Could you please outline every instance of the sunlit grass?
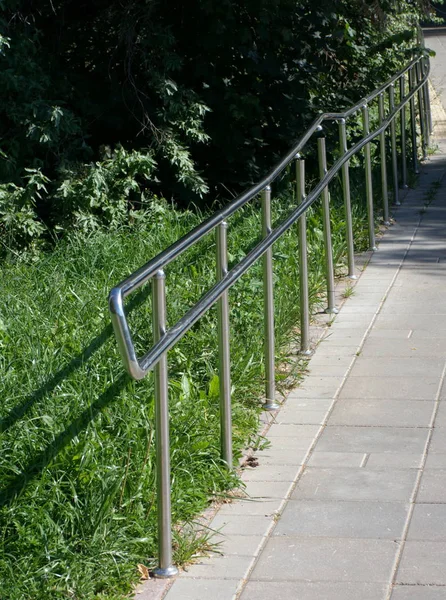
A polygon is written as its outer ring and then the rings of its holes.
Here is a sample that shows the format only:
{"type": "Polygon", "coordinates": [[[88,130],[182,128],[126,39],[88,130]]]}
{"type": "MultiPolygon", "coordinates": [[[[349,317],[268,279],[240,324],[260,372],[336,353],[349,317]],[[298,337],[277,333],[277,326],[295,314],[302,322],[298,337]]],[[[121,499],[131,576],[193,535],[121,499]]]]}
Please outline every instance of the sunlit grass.
{"type": "MultiPolygon", "coordinates": [[[[0,303],[0,368],[1,372],[0,471],[1,498],[0,519],[0,598],[9,600],[123,598],[138,577],[137,564],[156,565],[156,523],[153,386],[152,375],[135,384],[123,372],[109,320],[106,295],[112,286],[198,223],[203,218],[190,212],[179,212],[159,201],[137,227],[117,233],[98,233],[87,240],[73,237],[33,265],[11,264],[2,267],[0,303]]],[[[238,484],[234,475],[228,473],[219,457],[216,314],[213,308],[169,354],[172,476],[172,504],[175,523],[186,523],[207,506],[211,497],[219,497],[238,484]]],[[[260,265],[256,265],[230,291],[231,351],[235,456],[256,436],[263,377],[262,286],[260,265]]],[[[168,320],[171,325],[215,282],[215,246],[213,234],[167,268],[168,320]]],[[[274,248],[277,356],[283,358],[291,342],[296,341],[299,309],[297,230],[293,229],[274,248]]],[[[259,207],[249,207],[229,222],[230,263],[236,263],[260,237],[259,207]]],[[[313,308],[322,302],[324,279],[322,232],[318,208],[308,214],[310,295],[313,308]]],[[[126,302],[139,351],[147,350],[151,342],[150,289],[148,285],[126,302]]],[[[342,203],[334,198],[332,217],[333,242],[338,272],[342,272],[345,249],[342,203]]],[[[175,533],[175,560],[186,563],[205,541],[181,535],[181,529],[175,533]]],[[[354,209],[355,238],[359,249],[367,248],[365,213],[360,202],[354,209]]],[[[290,211],[292,199],[273,200],[275,221],[290,211]]]]}

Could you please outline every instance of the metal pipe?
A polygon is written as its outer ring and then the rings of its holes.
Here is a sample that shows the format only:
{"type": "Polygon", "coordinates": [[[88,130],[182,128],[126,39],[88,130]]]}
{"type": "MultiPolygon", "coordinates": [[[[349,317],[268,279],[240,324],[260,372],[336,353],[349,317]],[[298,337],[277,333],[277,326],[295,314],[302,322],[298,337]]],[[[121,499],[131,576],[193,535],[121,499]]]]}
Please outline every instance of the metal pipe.
{"type": "MultiPolygon", "coordinates": [[[[231,469],[233,464],[232,449],[232,418],[231,395],[230,356],[229,308],[228,295],[228,291],[225,291],[220,297],[217,302],[217,319],[219,362],[220,419],[221,445],[221,457],[231,469]]],[[[224,221],[216,228],[216,244],[217,252],[216,259],[217,281],[221,281],[228,274],[227,245],[227,232],[228,224],[224,221]]]]}
{"type": "MultiPolygon", "coordinates": [[[[406,107],[404,104],[400,113],[401,140],[401,151],[402,173],[402,189],[408,189],[407,178],[407,164],[406,141],[406,107]]],[[[400,80],[400,105],[405,97],[405,78],[403,75],[400,80]]]]}
{"type": "MultiPolygon", "coordinates": [[[[347,276],[351,279],[356,279],[355,270],[354,245],[352,220],[351,201],[350,179],[349,174],[349,160],[342,167],[342,180],[346,229],[347,254],[348,272],[347,276]]],[[[339,138],[341,155],[344,155],[347,151],[346,119],[341,119],[338,121],[339,131],[339,138]]]]}
{"type": "MultiPolygon", "coordinates": [[[[274,319],[273,267],[272,252],[271,246],[263,255],[263,285],[264,307],[264,342],[265,364],[265,402],[263,408],[270,411],[277,410],[280,406],[275,400],[275,342],[274,319]]],[[[271,218],[271,187],[267,186],[262,192],[262,234],[263,238],[267,237],[272,231],[271,218]]]]}
{"type": "MultiPolygon", "coordinates": [[[[393,117],[390,124],[391,140],[392,167],[393,175],[393,181],[394,203],[397,207],[401,204],[399,198],[398,168],[397,153],[396,134],[395,121],[395,117],[393,117]]],[[[389,92],[390,112],[392,113],[395,107],[394,84],[389,85],[389,92]]]]}
{"type": "MultiPolygon", "coordinates": [[[[414,96],[411,96],[410,101],[411,130],[412,146],[412,157],[414,170],[415,174],[419,174],[418,155],[417,131],[416,118],[416,113],[415,100],[414,96]]],[[[411,91],[415,87],[416,81],[414,67],[409,70],[409,90],[411,91]]]]}
{"type": "MultiPolygon", "coordinates": [[[[383,207],[383,221],[386,226],[390,225],[389,205],[388,196],[387,169],[386,140],[386,132],[382,131],[380,135],[380,149],[381,171],[381,184],[383,207]]],[[[379,125],[382,125],[385,118],[384,99],[384,95],[381,93],[378,100],[379,104],[379,125]]]]}
{"type": "MultiPolygon", "coordinates": [[[[357,113],[364,103],[369,103],[386,90],[392,82],[397,80],[401,75],[411,69],[418,59],[414,59],[386,82],[358,103],[342,113],[323,113],[316,118],[307,130],[296,142],[293,147],[260,181],[236,198],[229,204],[200,224],[118,284],[113,290],[119,290],[123,298],[136,290],[152,278],[158,269],[163,268],[214,229],[219,223],[228,218],[248,202],[257,196],[266,185],[270,185],[288,165],[302,149],[325,120],[337,120],[341,118],[347,118],[357,113]]],[[[426,69],[430,69],[429,62],[426,69]]]]}
{"type": "Polygon", "coordinates": [[[427,115],[428,130],[429,138],[429,145],[430,143],[430,136],[432,135],[433,131],[433,124],[431,108],[430,93],[429,86],[428,82],[426,82],[424,87],[425,103],[427,115]]]}
{"type": "MultiPolygon", "coordinates": [[[[372,175],[371,160],[371,153],[370,142],[364,146],[366,192],[368,221],[369,244],[370,250],[376,251],[375,234],[374,212],[373,199],[372,175]]],[[[370,132],[369,113],[369,109],[367,105],[362,106],[362,119],[364,136],[368,136],[370,132]]]]}
{"type": "MultiPolygon", "coordinates": [[[[430,138],[432,131],[432,119],[430,111],[430,105],[429,90],[428,79],[424,84],[422,89],[423,93],[423,101],[425,116],[426,133],[427,147],[429,148],[431,143],[430,138]]],[[[421,72],[421,80],[424,80],[425,75],[424,61],[422,57],[420,66],[421,72]]]]}
{"type": "MultiPolygon", "coordinates": [[[[334,272],[332,248],[330,214],[330,203],[328,186],[325,186],[321,192],[323,225],[324,246],[326,274],[327,296],[327,307],[325,310],[326,313],[337,313],[338,311],[335,305],[335,293],[334,272]]],[[[326,149],[325,137],[318,137],[318,154],[320,179],[324,178],[327,172],[326,149]]]]}
{"type": "MultiPolygon", "coordinates": [[[[169,430],[167,353],[165,352],[155,367],[154,377],[155,383],[155,421],[157,493],[158,538],[159,561],[158,566],[154,571],[154,575],[159,578],[168,578],[177,574],[178,570],[172,563],[172,538],[170,480],[170,453],[169,430]]],[[[154,276],[152,282],[153,324],[153,335],[155,344],[165,335],[166,329],[165,274],[160,269],[154,276]]]]}
{"type": "MultiPolygon", "coordinates": [[[[422,154],[423,160],[427,160],[427,141],[425,116],[423,98],[423,93],[421,87],[417,92],[418,100],[418,105],[420,126],[421,136],[422,154]]],[[[420,83],[423,77],[421,70],[421,65],[419,60],[415,65],[417,82],[420,83]]]]}
{"type": "MultiPolygon", "coordinates": [[[[312,354],[310,347],[310,315],[309,304],[308,281],[307,244],[306,219],[306,213],[301,215],[298,224],[299,252],[299,281],[300,303],[300,353],[307,356],[312,354]]],[[[305,162],[298,154],[296,157],[296,194],[297,204],[301,205],[305,198],[305,162]]]]}
{"type": "MultiPolygon", "coordinates": [[[[424,87],[425,93],[425,100],[427,112],[428,124],[428,129],[430,136],[433,132],[433,124],[431,108],[430,96],[429,83],[429,79],[427,79],[424,87]]],[[[423,60],[423,64],[425,64],[424,73],[424,77],[426,77],[428,73],[428,65],[427,61],[423,60]]]]}
{"type": "MultiPolygon", "coordinates": [[[[343,164],[359,152],[364,146],[390,127],[391,120],[399,111],[401,107],[397,107],[368,137],[362,139],[349,148],[347,154],[341,157],[330,167],[325,177],[316,184],[300,207],[298,207],[275,228],[268,237],[261,241],[236,265],[231,269],[225,279],[209,289],[195,305],[169,329],[163,339],[147,351],[141,358],[137,357],[124,308],[124,297],[138,289],[151,271],[153,264],[158,264],[164,254],[163,252],[122,283],[111,290],[109,296],[109,306],[112,323],[123,364],[133,379],[141,379],[153,368],[164,352],[173,347],[210,308],[224,291],[230,288],[263,254],[271,246],[279,239],[320,196],[325,186],[329,184],[340,170],[343,164]]],[[[408,95],[407,101],[417,93],[418,85],[408,95]]],[[[168,251],[169,256],[166,260],[168,264],[172,257],[174,245],[168,251]]],[[[212,228],[209,221],[203,225],[208,233],[212,228]]],[[[234,208],[234,204],[230,204],[226,209],[231,215],[234,208]]],[[[189,237],[185,236],[182,243],[191,243],[189,237]]],[[[344,118],[346,113],[336,118],[344,118]]]]}

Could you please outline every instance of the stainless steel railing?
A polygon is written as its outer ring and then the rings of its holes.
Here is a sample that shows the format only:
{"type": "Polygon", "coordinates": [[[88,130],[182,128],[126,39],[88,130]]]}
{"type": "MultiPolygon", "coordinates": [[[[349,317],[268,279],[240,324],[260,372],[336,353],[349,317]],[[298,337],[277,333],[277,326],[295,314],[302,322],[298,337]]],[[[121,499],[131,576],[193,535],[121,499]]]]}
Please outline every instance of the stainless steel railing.
{"type": "Polygon", "coordinates": [[[309,322],[308,273],[306,243],[306,212],[321,196],[322,204],[327,295],[327,312],[336,312],[334,289],[334,272],[330,225],[330,204],[328,186],[341,171],[345,211],[348,270],[348,276],[355,279],[355,268],[350,193],[349,160],[363,148],[364,155],[369,241],[370,249],[375,249],[375,229],[370,142],[379,137],[381,165],[381,188],[384,222],[389,223],[386,131],[390,129],[390,142],[394,203],[399,204],[399,172],[402,186],[407,188],[406,140],[406,111],[409,106],[411,124],[412,156],[414,170],[418,173],[418,142],[420,138],[422,155],[425,159],[432,127],[428,87],[429,61],[425,56],[418,56],[378,89],[343,113],[326,113],[319,116],[280,162],[259,182],[209,218],[112,289],[109,296],[111,317],[120,352],[125,368],[134,379],[142,379],[153,368],[155,377],[155,398],[159,564],[154,574],[160,577],[169,577],[178,572],[172,562],[171,533],[169,423],[167,353],[212,306],[217,304],[222,458],[231,469],[233,463],[232,455],[230,355],[228,291],[253,264],[262,258],[263,270],[265,381],[265,410],[276,410],[274,331],[274,303],[272,245],[298,221],[300,273],[300,306],[301,352],[309,354],[309,322]],[[214,229],[216,233],[217,281],[187,313],[168,329],[166,323],[166,297],[164,268],[214,229]],[[260,194],[262,201],[262,240],[239,262],[228,271],[227,246],[227,218],[260,194]],[[152,281],[154,345],[143,357],[137,357],[124,308],[124,299],[148,281],[152,281]],[[271,185],[286,167],[295,162],[297,207],[273,230],[271,222],[271,185]],[[317,141],[320,180],[309,193],[305,196],[305,163],[300,154],[316,131],[319,136],[317,141]],[[340,156],[328,170],[322,123],[338,121],[340,156]],[[347,121],[360,113],[364,133],[361,139],[348,149],[347,142],[347,121]],[[379,125],[370,132],[369,106],[376,99],[378,103],[379,125]],[[399,156],[396,125],[398,116],[400,120],[399,156]],[[395,106],[395,85],[399,91],[399,103],[395,106]],[[386,114],[385,95],[389,106],[386,114]]]}

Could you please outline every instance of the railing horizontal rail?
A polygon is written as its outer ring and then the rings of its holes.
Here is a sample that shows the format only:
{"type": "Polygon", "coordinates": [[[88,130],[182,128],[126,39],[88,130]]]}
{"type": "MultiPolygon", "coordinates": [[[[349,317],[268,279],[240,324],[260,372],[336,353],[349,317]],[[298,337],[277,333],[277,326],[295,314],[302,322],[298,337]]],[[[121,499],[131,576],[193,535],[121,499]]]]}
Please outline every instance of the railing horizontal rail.
{"type": "Polygon", "coordinates": [[[262,191],[266,186],[270,185],[293,160],[317,130],[324,120],[334,120],[344,118],[348,118],[360,110],[364,104],[368,104],[387,89],[404,74],[419,60],[415,59],[379,88],[350,108],[346,111],[341,113],[324,113],[315,119],[308,129],[297,141],[287,155],[274,166],[262,180],[247,190],[226,206],[214,214],[164,251],[144,265],[116,286],[115,290],[120,290],[124,297],[141,286],[152,277],[160,268],[164,268],[172,261],[220,224],[262,191]]]}
{"type": "Polygon", "coordinates": [[[390,142],[394,204],[399,205],[399,157],[401,161],[402,186],[407,188],[406,107],[410,108],[411,146],[415,173],[418,168],[418,139],[425,157],[431,130],[429,91],[427,84],[430,68],[426,56],[418,56],[380,87],[346,111],[320,114],[289,151],[268,173],[264,178],[147,263],[111,290],[109,297],[110,312],[121,356],[126,369],[134,379],[142,379],[150,370],[154,370],[155,393],[157,493],[159,541],[159,565],[155,572],[158,577],[170,577],[177,572],[172,561],[167,353],[213,305],[217,305],[220,407],[221,455],[228,467],[232,468],[232,444],[229,309],[228,291],[260,258],[263,263],[264,347],[265,361],[265,410],[275,410],[278,406],[275,400],[275,348],[273,263],[272,246],[298,221],[301,351],[309,354],[309,317],[306,212],[320,197],[321,201],[327,299],[326,312],[336,313],[333,253],[331,236],[329,186],[341,171],[344,204],[348,265],[348,277],[355,278],[355,265],[349,171],[350,159],[363,149],[369,244],[375,250],[375,228],[371,150],[371,142],[379,136],[381,183],[384,223],[389,223],[389,204],[387,180],[387,149],[390,142]],[[165,279],[164,268],[214,229],[216,233],[216,259],[217,282],[171,327],[167,329],[165,279]],[[227,219],[260,193],[262,202],[261,213],[262,227],[261,240],[237,263],[228,271],[227,219]],[[124,309],[124,298],[150,280],[152,285],[153,346],[138,360],[124,309]],[[296,164],[296,206],[277,226],[271,227],[271,185],[291,162],[296,164]],[[305,196],[305,162],[303,156],[307,143],[317,131],[319,180],[305,196]],[[322,123],[338,121],[340,155],[328,169],[322,123]],[[346,121],[359,112],[362,120],[362,137],[348,149],[346,121]],[[378,98],[378,126],[370,131],[369,104],[378,98]],[[396,120],[400,115],[400,158],[398,152],[396,120]],[[395,104],[395,82],[398,82],[399,102],[395,104]],[[386,115],[384,96],[387,92],[389,108],[386,115]],[[387,143],[385,134],[389,128],[390,135],[387,143]]]}
{"type": "MultiPolygon", "coordinates": [[[[164,267],[257,195],[279,175],[304,147],[307,142],[323,121],[345,119],[368,103],[364,100],[344,113],[325,113],[315,120],[310,128],[300,139],[293,149],[261,182],[185,236],[110,291],[110,308],[115,329],[122,341],[120,345],[121,353],[127,357],[126,367],[131,376],[136,379],[142,379],[156,364],[163,354],[174,346],[187,332],[215,303],[222,294],[236,283],[239,278],[283,235],[318,198],[323,190],[334,178],[345,164],[366,145],[386,130],[401,110],[420,89],[424,84],[429,72],[429,66],[425,78],[405,96],[404,100],[398,104],[381,125],[353,146],[340,158],[334,163],[325,176],[308,195],[305,201],[253,249],[220,281],[203,296],[176,324],[169,328],[165,335],[141,359],[137,359],[130,333],[126,322],[123,304],[123,299],[150,279],[159,270],[164,267]]],[[[386,90],[396,80],[393,78],[380,88],[380,92],[371,94],[367,99],[375,98],[386,90]]],[[[418,60],[414,59],[409,66],[399,72],[400,76],[407,72],[418,60]]]]}

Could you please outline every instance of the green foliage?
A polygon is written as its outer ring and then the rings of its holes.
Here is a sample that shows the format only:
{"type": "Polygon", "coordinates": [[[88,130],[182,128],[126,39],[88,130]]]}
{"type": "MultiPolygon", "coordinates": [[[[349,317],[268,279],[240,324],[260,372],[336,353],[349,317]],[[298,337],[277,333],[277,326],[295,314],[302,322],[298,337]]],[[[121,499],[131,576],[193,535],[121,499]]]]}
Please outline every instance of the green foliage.
{"type": "Polygon", "coordinates": [[[42,236],[46,230],[46,228],[36,213],[36,206],[38,202],[47,191],[48,178],[38,169],[26,169],[25,183],[23,187],[11,183],[0,184],[0,241],[3,245],[3,249],[18,255],[26,248],[26,256],[33,256],[43,243],[42,236]]]}
{"type": "Polygon", "coordinates": [[[155,162],[150,152],[128,151],[119,146],[114,152],[108,151],[108,157],[102,161],[82,166],[77,172],[65,170],[63,180],[55,195],[59,211],[55,219],[56,227],[74,228],[85,233],[89,233],[102,227],[114,229],[143,217],[146,203],[143,188],[144,182],[154,178],[155,162]]]}
{"type": "Polygon", "coordinates": [[[418,20],[431,11],[426,0],[320,0],[245,0],[241,3],[232,0],[188,2],[119,1],[101,2],[58,0],[46,3],[24,0],[3,0],[0,18],[0,178],[4,200],[10,192],[12,205],[17,203],[16,192],[27,187],[27,169],[40,169],[48,184],[35,201],[26,219],[28,232],[34,227],[33,235],[15,236],[11,250],[36,246],[37,237],[49,238],[68,226],[84,231],[122,223],[130,207],[143,207],[146,199],[154,195],[174,198],[183,204],[225,201],[227,190],[234,194],[253,182],[282,155],[318,111],[341,108],[363,96],[408,59],[417,43],[414,34],[418,20]],[[120,172],[124,154],[142,167],[120,172]],[[116,170],[121,183],[113,185],[110,180],[116,170]]]}
{"type": "MultiPolygon", "coordinates": [[[[134,383],[123,372],[108,315],[106,299],[109,287],[202,220],[192,212],[175,210],[163,201],[151,201],[137,225],[110,232],[100,230],[88,236],[75,234],[30,266],[23,262],[6,263],[2,268],[0,303],[0,530],[0,597],[10,600],[83,599],[124,599],[138,576],[136,564],[156,565],[157,537],[154,430],[153,377],[134,383]]],[[[238,483],[220,461],[216,315],[212,309],[169,354],[169,400],[171,424],[172,506],[175,523],[187,523],[213,499],[222,497],[238,483]]],[[[257,264],[230,291],[231,355],[234,446],[236,457],[249,440],[257,440],[259,401],[263,386],[261,265],[257,264]]],[[[212,235],[169,266],[167,277],[169,325],[173,324],[215,281],[215,243],[212,235]]],[[[275,289],[277,353],[280,363],[296,333],[299,269],[295,230],[278,242],[274,249],[275,275],[280,283],[275,289]]],[[[230,220],[229,239],[232,261],[241,258],[260,237],[259,206],[248,206],[230,220]]],[[[313,308],[322,302],[324,275],[320,210],[316,207],[309,216],[310,297],[313,308]]],[[[150,345],[150,290],[144,288],[126,303],[140,353],[150,345]]],[[[186,561],[208,541],[184,534],[184,526],[175,532],[175,561],[186,561]]],[[[333,199],[333,242],[339,270],[345,248],[342,201],[333,199]]],[[[366,210],[357,197],[354,224],[356,238],[363,246],[366,210]]],[[[274,221],[282,220],[295,205],[293,198],[286,196],[273,202],[274,221]]]]}

